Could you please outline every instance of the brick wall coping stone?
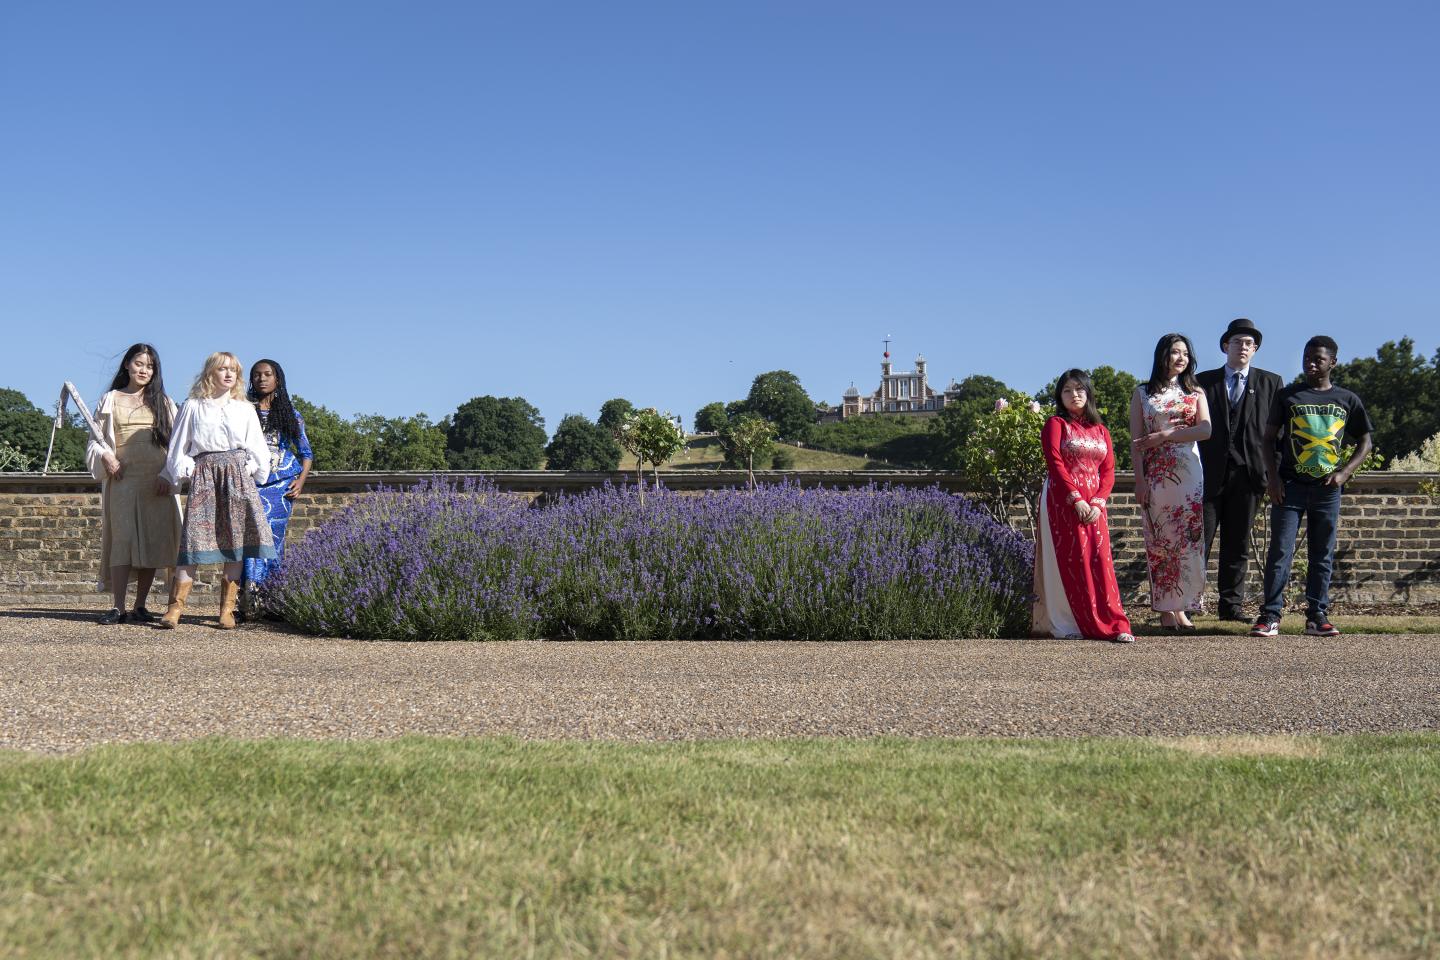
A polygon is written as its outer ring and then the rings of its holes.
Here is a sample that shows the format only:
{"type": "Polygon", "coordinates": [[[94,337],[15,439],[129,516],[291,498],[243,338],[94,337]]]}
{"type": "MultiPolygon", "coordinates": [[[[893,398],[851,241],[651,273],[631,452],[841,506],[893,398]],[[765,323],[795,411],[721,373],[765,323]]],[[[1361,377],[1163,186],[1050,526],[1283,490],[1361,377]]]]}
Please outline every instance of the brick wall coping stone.
{"type": "MultiPolygon", "coordinates": [[[[313,472],[307,480],[306,493],[357,493],[379,486],[406,488],[435,476],[456,482],[469,478],[486,478],[502,490],[517,492],[578,491],[603,486],[635,483],[633,471],[595,472],[535,470],[531,471],[429,472],[313,472]]],[[[804,487],[828,486],[853,487],[871,484],[927,487],[936,485],[945,490],[963,492],[966,488],[963,474],[957,472],[917,471],[755,471],[756,480],[762,483],[792,482],[804,487]]],[[[77,494],[98,493],[101,485],[85,472],[44,473],[0,473],[0,494],[77,494]]],[[[1415,495],[1423,481],[1440,482],[1440,474],[1370,471],[1353,478],[1346,488],[1352,493],[1415,495]]],[[[720,489],[746,485],[746,473],[740,470],[661,471],[662,484],[670,490],[720,489]]],[[[1116,472],[1116,491],[1128,493],[1134,480],[1132,472],[1116,472]]]]}

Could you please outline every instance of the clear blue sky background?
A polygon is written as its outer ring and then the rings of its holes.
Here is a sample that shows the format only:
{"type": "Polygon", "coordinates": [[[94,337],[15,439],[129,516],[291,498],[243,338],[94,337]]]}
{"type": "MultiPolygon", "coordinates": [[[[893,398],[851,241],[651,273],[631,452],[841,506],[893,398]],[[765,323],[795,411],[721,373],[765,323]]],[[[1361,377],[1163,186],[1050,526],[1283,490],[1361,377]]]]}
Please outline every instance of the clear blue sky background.
{"type": "Polygon", "coordinates": [[[851,381],[872,390],[885,334],[902,366],[923,351],[936,385],[984,372],[1030,392],[1071,364],[1147,371],[1155,338],[1174,328],[1192,335],[1207,366],[1221,362],[1216,339],[1232,316],[1251,316],[1267,334],[1259,364],[1292,375],[1309,333],[1333,334],[1347,359],[1409,333],[1428,355],[1440,344],[1440,123],[1440,10],[1431,2],[1122,3],[408,2],[83,3],[7,0],[0,8],[0,304],[7,364],[0,381],[48,407],[67,378],[93,400],[128,343],[148,339],[160,348],[171,393],[182,396],[205,354],[218,348],[282,361],[294,392],[344,413],[444,416],[469,397],[523,395],[542,410],[549,428],[616,395],[690,416],[704,402],[742,398],[757,372],[791,369],[814,397],[835,403],[851,381]]]}

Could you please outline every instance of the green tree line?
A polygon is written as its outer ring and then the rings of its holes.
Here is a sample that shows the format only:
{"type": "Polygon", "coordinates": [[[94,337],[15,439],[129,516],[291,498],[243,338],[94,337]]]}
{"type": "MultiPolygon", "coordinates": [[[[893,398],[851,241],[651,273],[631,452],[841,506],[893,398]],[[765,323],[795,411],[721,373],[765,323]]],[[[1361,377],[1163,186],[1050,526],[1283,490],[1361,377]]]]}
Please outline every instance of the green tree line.
{"type": "MultiPolygon", "coordinates": [[[[324,471],[399,471],[523,469],[616,470],[623,454],[615,432],[636,407],[623,397],[606,400],[593,421],[579,412],[565,415],[549,438],[539,410],[523,397],[474,396],[437,424],[423,414],[397,418],[368,413],[348,418],[297,396],[294,403],[305,420],[317,468],[324,471]]],[[[931,417],[872,415],[821,422],[821,410],[791,371],[775,370],[756,375],[744,399],[708,403],[695,412],[695,431],[718,434],[729,466],[737,467],[792,467],[794,444],[864,457],[898,467],[963,470],[965,445],[982,417],[995,409],[996,401],[1050,405],[1054,381],[1030,395],[982,373],[958,383],[958,399],[931,417]]],[[[1372,357],[1358,357],[1335,368],[1334,381],[1360,394],[1375,424],[1374,446],[1386,463],[1416,451],[1440,430],[1440,348],[1430,358],[1417,352],[1412,337],[1384,343],[1372,357]]],[[[0,389],[0,464],[6,470],[38,470],[44,461],[53,418],[16,389],[0,389]]],[[[1119,468],[1130,467],[1129,397],[1139,382],[1138,376],[1103,364],[1090,371],[1101,412],[1114,440],[1119,468]]],[[[72,417],[56,432],[52,470],[83,470],[85,434],[72,417]]]]}

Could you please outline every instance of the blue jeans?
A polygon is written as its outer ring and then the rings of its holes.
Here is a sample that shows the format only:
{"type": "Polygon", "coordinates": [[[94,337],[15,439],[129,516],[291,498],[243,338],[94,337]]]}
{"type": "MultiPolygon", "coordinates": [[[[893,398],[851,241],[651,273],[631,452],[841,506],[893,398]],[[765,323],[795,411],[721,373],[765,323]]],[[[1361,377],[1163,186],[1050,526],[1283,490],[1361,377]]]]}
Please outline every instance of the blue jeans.
{"type": "Polygon", "coordinates": [[[1278,622],[1284,607],[1284,595],[1289,579],[1302,515],[1306,522],[1308,567],[1306,582],[1307,619],[1321,623],[1326,619],[1341,499],[1342,488],[1313,483],[1286,481],[1284,485],[1284,503],[1272,506],[1270,522],[1271,531],[1264,578],[1264,602],[1261,617],[1278,622]]]}

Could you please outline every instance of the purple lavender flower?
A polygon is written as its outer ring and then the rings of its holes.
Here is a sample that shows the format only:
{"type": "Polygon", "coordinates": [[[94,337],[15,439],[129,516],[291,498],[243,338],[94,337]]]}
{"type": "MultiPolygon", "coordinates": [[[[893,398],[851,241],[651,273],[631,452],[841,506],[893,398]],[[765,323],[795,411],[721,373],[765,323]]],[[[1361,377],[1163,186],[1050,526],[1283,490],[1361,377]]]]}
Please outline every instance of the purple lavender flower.
{"type": "Polygon", "coordinates": [[[936,489],[877,488],[841,491],[779,486],[688,495],[653,490],[642,509],[634,487],[596,489],[532,511],[521,496],[502,493],[484,480],[455,485],[436,479],[406,491],[380,489],[367,494],[287,548],[285,560],[266,584],[263,600],[268,609],[309,632],[368,638],[414,639],[872,639],[1023,635],[1028,626],[1033,546],[965,500],[936,489]]]}

